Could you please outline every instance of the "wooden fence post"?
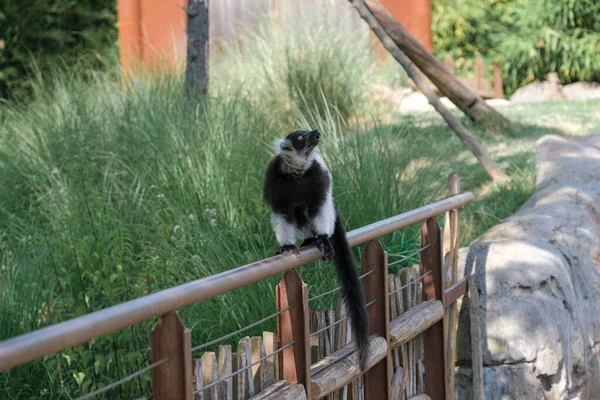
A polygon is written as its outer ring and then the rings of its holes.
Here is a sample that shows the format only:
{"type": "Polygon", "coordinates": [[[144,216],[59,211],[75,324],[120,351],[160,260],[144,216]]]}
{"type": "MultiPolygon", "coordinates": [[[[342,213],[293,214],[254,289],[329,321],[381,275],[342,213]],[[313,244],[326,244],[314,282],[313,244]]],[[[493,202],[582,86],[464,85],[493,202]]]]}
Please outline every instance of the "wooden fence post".
{"type": "MultiPolygon", "coordinates": [[[[441,252],[441,230],[435,218],[428,218],[421,230],[421,245],[424,249],[421,256],[424,275],[431,272],[423,279],[423,301],[436,300],[443,301],[442,257],[441,252]]],[[[424,332],[425,366],[426,375],[425,380],[425,392],[433,400],[445,400],[445,366],[444,339],[444,322],[443,318],[424,332]]]]}
{"type": "Polygon", "coordinates": [[[193,400],[191,345],[191,331],[184,326],[175,312],[170,312],[163,315],[151,335],[152,361],[154,363],[170,356],[170,359],[152,370],[152,385],[154,400],[182,400],[193,400]]]}
{"type": "Polygon", "coordinates": [[[475,62],[475,77],[476,87],[477,93],[478,93],[484,89],[484,62],[482,58],[478,56],[475,62]]]}
{"type": "Polygon", "coordinates": [[[280,348],[285,346],[294,341],[293,345],[279,353],[279,378],[287,381],[292,385],[296,383],[303,384],[307,394],[307,398],[310,398],[311,388],[311,368],[309,325],[308,288],[307,284],[303,282],[296,270],[292,270],[285,273],[276,289],[277,312],[291,306],[290,310],[281,314],[277,317],[277,338],[280,348]]]}
{"type": "Polygon", "coordinates": [[[493,85],[494,93],[494,97],[499,99],[503,98],[503,81],[500,63],[495,63],[493,69],[494,82],[493,85]]]}
{"type": "MultiPolygon", "coordinates": [[[[458,264],[459,232],[460,224],[458,208],[448,211],[444,229],[444,248],[448,251],[446,267],[444,285],[444,289],[450,287],[456,283],[458,279],[457,262],[458,264]]],[[[446,398],[450,399],[454,397],[455,375],[456,347],[457,315],[457,305],[455,301],[445,309],[445,317],[446,321],[445,328],[446,379],[446,398]]],[[[448,177],[449,189],[449,195],[453,196],[460,193],[460,178],[457,173],[453,173],[448,177]]]]}
{"type": "Polygon", "coordinates": [[[471,347],[472,369],[473,400],[484,400],[484,389],[483,372],[482,349],[481,322],[481,313],[477,287],[475,282],[475,278],[472,274],[468,279],[469,283],[468,286],[470,301],[470,321],[471,347]]]}
{"type": "Polygon", "coordinates": [[[376,300],[367,310],[369,318],[369,334],[385,337],[387,345],[387,355],[364,374],[364,395],[366,400],[390,399],[391,395],[392,359],[391,354],[389,330],[389,287],[387,263],[387,254],[378,239],[369,241],[363,253],[361,261],[362,275],[374,269],[375,271],[363,279],[363,286],[365,294],[365,303],[376,300]]]}

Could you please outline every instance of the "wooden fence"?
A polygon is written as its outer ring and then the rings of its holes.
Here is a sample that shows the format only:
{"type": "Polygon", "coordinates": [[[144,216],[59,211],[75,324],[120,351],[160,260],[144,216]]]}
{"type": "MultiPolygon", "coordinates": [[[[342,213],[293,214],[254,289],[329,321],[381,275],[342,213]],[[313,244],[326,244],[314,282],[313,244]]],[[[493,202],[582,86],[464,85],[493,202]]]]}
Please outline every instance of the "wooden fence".
{"type": "MultiPolygon", "coordinates": [[[[309,299],[307,286],[295,269],[321,258],[322,253],[313,247],[301,248],[297,254],[284,254],[159,292],[5,341],[0,343],[0,372],[157,316],[162,316],[151,335],[152,359],[148,366],[102,388],[83,395],[78,399],[91,398],[114,389],[144,373],[152,373],[153,399],[300,399],[304,398],[355,399],[453,399],[456,332],[456,301],[470,290],[476,296],[476,289],[468,286],[468,278],[457,279],[456,267],[459,239],[459,208],[475,200],[472,193],[460,193],[457,175],[450,175],[450,197],[414,210],[371,224],[347,233],[351,247],[367,242],[361,257],[362,280],[368,309],[371,351],[368,356],[367,371],[361,374],[344,307],[340,304],[336,310],[311,309],[310,304],[321,297],[338,295],[339,287],[309,299]],[[191,331],[182,324],[176,313],[177,309],[254,283],[284,272],[276,291],[277,311],[272,315],[213,341],[192,347],[191,331]],[[378,238],[421,221],[425,221],[420,230],[420,248],[392,262],[378,238]],[[270,319],[277,319],[277,332],[265,332],[259,337],[245,337],[235,345],[221,344],[216,352],[200,353],[270,319]],[[388,276],[388,267],[412,259],[418,255],[422,262],[388,276]],[[446,213],[444,230],[438,224],[437,217],[446,213]]],[[[481,352],[477,348],[478,329],[472,328],[475,398],[479,399],[478,383],[481,379],[481,352]]],[[[474,303],[472,320],[477,321],[478,304],[474,303]]]]}
{"type": "MultiPolygon", "coordinates": [[[[485,69],[485,62],[481,57],[477,57],[475,62],[473,75],[468,77],[458,77],[458,79],[471,89],[477,92],[482,98],[487,99],[495,98],[499,99],[503,98],[503,81],[500,63],[497,63],[492,66],[492,79],[486,79],[485,69]]],[[[444,60],[444,65],[449,72],[453,74],[454,72],[454,61],[451,56],[447,56],[444,60]]]]}

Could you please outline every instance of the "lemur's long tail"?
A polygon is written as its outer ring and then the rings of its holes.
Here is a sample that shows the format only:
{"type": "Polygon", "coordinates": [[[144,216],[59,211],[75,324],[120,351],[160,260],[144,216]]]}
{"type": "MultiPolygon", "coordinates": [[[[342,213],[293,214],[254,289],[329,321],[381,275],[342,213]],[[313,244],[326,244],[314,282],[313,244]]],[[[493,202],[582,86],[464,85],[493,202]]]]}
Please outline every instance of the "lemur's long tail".
{"type": "Polygon", "coordinates": [[[334,252],[334,263],[336,267],[337,275],[341,285],[344,299],[352,328],[356,339],[359,356],[360,367],[363,372],[366,364],[369,343],[368,336],[368,317],[366,312],[364,298],[358,272],[357,272],[350,248],[346,238],[346,234],[340,216],[336,213],[336,217],[334,233],[331,237],[331,242],[334,252]]]}

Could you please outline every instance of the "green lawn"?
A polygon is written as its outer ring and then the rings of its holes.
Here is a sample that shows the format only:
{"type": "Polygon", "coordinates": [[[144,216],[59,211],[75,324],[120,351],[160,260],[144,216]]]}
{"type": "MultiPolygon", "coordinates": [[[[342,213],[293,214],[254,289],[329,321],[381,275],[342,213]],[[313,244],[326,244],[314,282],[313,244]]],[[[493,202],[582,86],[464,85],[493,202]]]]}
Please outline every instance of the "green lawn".
{"type": "MultiPolygon", "coordinates": [[[[502,108],[504,115],[522,124],[516,132],[475,133],[513,180],[505,185],[494,184],[450,130],[435,115],[401,115],[370,105],[370,82],[390,83],[390,68],[381,69],[371,60],[368,50],[342,38],[349,32],[311,31],[306,43],[285,41],[256,51],[234,52],[214,62],[211,97],[203,106],[193,109],[185,102],[180,78],[166,77],[152,81],[140,80],[126,88],[112,75],[102,75],[89,82],[75,73],[58,75],[51,84],[39,84],[36,101],[28,105],[9,107],[0,112],[0,205],[0,340],[270,256],[276,248],[267,210],[261,200],[262,172],[273,153],[272,141],[295,128],[319,128],[323,134],[323,153],[334,174],[334,194],[349,229],[412,209],[445,196],[447,175],[454,170],[461,175],[463,189],[473,191],[479,199],[462,213],[462,245],[514,212],[534,190],[535,141],[544,134],[563,130],[577,135],[600,128],[600,101],[540,104],[502,108]]],[[[0,399],[73,397],[111,382],[145,365],[149,358],[148,336],[154,320],[0,374],[0,399]]],[[[186,325],[193,329],[193,344],[199,344],[244,326],[274,312],[274,278],[180,311],[186,325]]],[[[318,262],[300,271],[314,295],[335,286],[332,267],[318,262]]],[[[407,252],[416,247],[417,226],[382,239],[395,252],[407,252]]],[[[129,399],[149,393],[149,374],[124,386],[118,396],[129,399]]],[[[253,43],[267,43],[269,32],[260,34],[253,43]]],[[[247,333],[273,330],[273,322],[247,333]]]]}

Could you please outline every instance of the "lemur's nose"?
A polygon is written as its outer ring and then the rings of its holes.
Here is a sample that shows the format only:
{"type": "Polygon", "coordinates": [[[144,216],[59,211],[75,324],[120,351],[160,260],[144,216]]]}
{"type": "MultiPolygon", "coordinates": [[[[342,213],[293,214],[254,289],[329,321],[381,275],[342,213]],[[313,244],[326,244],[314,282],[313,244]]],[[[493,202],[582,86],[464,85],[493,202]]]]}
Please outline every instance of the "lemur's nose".
{"type": "Polygon", "coordinates": [[[318,130],[314,130],[313,132],[316,139],[319,139],[320,137],[320,132],[318,130]]]}

